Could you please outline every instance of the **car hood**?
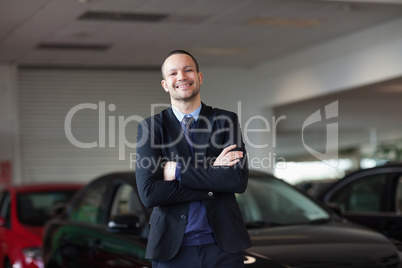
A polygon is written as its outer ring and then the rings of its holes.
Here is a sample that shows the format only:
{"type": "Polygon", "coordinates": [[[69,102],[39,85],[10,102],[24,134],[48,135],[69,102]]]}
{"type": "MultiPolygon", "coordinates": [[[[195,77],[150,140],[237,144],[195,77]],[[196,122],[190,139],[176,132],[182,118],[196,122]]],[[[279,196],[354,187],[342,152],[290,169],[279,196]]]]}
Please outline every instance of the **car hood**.
{"type": "Polygon", "coordinates": [[[41,242],[42,234],[43,236],[44,227],[40,226],[33,226],[21,225],[21,228],[18,228],[19,232],[18,231],[18,236],[23,238],[24,241],[29,241],[37,243],[39,243],[41,242]]]}
{"type": "Polygon", "coordinates": [[[44,227],[38,226],[39,227],[33,226],[24,226],[26,230],[34,236],[42,237],[43,231],[44,231],[44,227]]]}
{"type": "Polygon", "coordinates": [[[399,260],[397,251],[394,245],[386,238],[382,235],[373,231],[353,225],[345,223],[328,223],[319,225],[303,225],[280,227],[262,228],[249,230],[250,235],[253,243],[253,247],[247,250],[247,252],[266,256],[284,265],[295,267],[394,267],[398,267],[399,260]]]}

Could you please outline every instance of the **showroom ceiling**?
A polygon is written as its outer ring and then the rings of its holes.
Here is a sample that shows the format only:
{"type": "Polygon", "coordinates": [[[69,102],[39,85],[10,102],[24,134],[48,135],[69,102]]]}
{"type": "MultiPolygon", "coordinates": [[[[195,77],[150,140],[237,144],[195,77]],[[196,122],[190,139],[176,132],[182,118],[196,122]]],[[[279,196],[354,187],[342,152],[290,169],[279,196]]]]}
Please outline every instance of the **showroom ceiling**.
{"type": "MultiPolygon", "coordinates": [[[[166,53],[174,49],[186,49],[194,54],[202,66],[214,66],[248,68],[270,61],[360,30],[371,28],[386,22],[402,17],[402,0],[309,1],[301,0],[114,0],[0,0],[0,62],[10,62],[25,66],[33,66],[130,68],[154,69],[159,67],[166,53]]],[[[347,90],[339,93],[275,107],[276,114],[287,114],[288,120],[278,130],[283,155],[296,152],[292,142],[304,119],[315,108],[339,99],[339,109],[342,114],[339,134],[346,133],[369,139],[373,128],[377,131],[393,128],[399,124],[401,92],[401,81],[397,79],[362,88],[347,90]],[[399,90],[382,91],[390,83],[399,90]]]]}
{"type": "Polygon", "coordinates": [[[159,66],[161,60],[168,51],[175,49],[187,49],[195,54],[202,65],[250,67],[267,61],[361,29],[370,27],[402,16],[402,6],[398,0],[390,1],[378,1],[382,5],[371,1],[360,1],[348,2],[342,1],[264,0],[74,0],[0,0],[0,62],[14,62],[25,65],[91,66],[152,67],[159,66]]]}

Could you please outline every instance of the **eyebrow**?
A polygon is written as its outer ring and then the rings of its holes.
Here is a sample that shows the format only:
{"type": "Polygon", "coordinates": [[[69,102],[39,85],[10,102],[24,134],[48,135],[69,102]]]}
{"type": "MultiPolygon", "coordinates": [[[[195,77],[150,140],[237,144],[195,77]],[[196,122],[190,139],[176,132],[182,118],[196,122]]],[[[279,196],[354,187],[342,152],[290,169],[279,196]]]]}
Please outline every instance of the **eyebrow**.
{"type": "MultiPolygon", "coordinates": [[[[196,68],[191,65],[187,65],[182,68],[183,69],[192,68],[196,68]]],[[[166,71],[169,72],[175,71],[181,68],[173,68],[166,71]]]]}

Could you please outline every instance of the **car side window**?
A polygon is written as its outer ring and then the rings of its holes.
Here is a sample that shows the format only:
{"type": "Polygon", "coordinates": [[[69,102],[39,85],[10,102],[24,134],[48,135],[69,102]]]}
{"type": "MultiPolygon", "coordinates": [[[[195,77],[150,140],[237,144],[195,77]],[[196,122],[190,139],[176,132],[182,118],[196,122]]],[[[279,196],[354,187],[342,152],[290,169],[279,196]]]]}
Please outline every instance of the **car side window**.
{"type": "Polygon", "coordinates": [[[402,213],[402,177],[401,175],[398,179],[397,190],[396,199],[397,205],[396,203],[397,211],[399,211],[399,213],[402,213]]]}
{"type": "Polygon", "coordinates": [[[1,207],[3,202],[3,198],[6,192],[7,191],[4,190],[0,191],[0,209],[1,207]]]}
{"type": "Polygon", "coordinates": [[[339,206],[342,212],[377,212],[381,211],[381,202],[383,198],[384,188],[386,184],[386,180],[387,174],[375,174],[366,177],[360,178],[343,188],[336,194],[331,198],[330,202],[335,203],[339,206]]]}
{"type": "Polygon", "coordinates": [[[102,224],[105,214],[105,208],[103,204],[103,199],[107,189],[107,183],[99,183],[94,185],[86,190],[82,198],[78,204],[72,208],[70,215],[70,219],[76,221],[91,223],[96,224],[102,224]]]}
{"type": "Polygon", "coordinates": [[[110,217],[118,216],[116,215],[132,214],[136,215],[140,220],[145,220],[145,214],[141,205],[137,192],[134,187],[129,184],[125,183],[119,187],[115,193],[112,205],[110,217]]]}
{"type": "Polygon", "coordinates": [[[11,227],[11,217],[10,213],[11,211],[10,196],[9,192],[5,192],[2,194],[0,210],[0,215],[5,221],[5,226],[9,228],[11,227]]]}

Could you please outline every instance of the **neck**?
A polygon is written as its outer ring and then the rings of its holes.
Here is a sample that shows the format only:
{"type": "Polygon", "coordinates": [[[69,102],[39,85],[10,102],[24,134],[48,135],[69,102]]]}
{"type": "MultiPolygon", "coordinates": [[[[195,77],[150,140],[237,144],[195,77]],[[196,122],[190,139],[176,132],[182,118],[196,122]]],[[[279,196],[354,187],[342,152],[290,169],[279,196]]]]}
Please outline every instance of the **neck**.
{"type": "Polygon", "coordinates": [[[194,111],[201,105],[201,101],[200,98],[195,99],[190,101],[184,101],[186,100],[181,101],[171,100],[171,103],[174,108],[182,113],[187,114],[189,114],[194,111]]]}

